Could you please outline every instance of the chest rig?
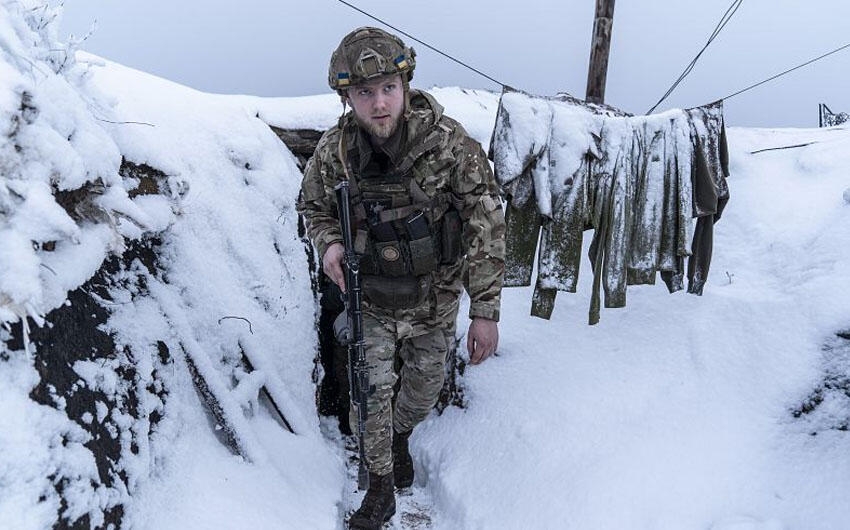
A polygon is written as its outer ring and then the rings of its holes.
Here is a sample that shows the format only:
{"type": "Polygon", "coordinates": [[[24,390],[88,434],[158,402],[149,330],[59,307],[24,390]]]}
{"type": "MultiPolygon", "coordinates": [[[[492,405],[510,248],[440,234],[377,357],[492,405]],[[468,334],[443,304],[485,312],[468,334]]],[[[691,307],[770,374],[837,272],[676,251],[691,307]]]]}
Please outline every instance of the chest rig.
{"type": "Polygon", "coordinates": [[[346,166],[351,192],[351,209],[353,214],[355,252],[359,255],[365,297],[383,307],[397,309],[412,307],[422,302],[430,287],[430,274],[441,266],[457,262],[461,255],[462,227],[458,211],[454,208],[447,190],[430,196],[417,184],[415,164],[419,158],[440,145],[441,137],[439,131],[433,131],[421,139],[411,142],[412,147],[397,164],[392,164],[384,153],[374,153],[371,160],[361,170],[360,157],[356,145],[344,151],[343,134],[340,135],[340,158],[346,166]]]}

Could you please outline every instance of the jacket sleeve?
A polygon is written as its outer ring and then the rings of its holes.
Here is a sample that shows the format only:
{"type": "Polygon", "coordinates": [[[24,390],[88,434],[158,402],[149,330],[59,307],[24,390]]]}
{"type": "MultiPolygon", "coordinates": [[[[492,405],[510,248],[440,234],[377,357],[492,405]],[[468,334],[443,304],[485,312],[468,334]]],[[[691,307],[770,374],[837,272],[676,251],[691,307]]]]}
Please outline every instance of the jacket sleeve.
{"type": "Polygon", "coordinates": [[[466,257],[466,271],[463,282],[471,300],[469,318],[482,317],[498,321],[500,316],[500,300],[504,274],[505,242],[506,227],[499,189],[488,161],[479,143],[464,134],[457,143],[455,156],[458,161],[453,179],[453,198],[463,221],[463,240],[466,257]]]}
{"type": "Polygon", "coordinates": [[[338,178],[332,166],[322,157],[328,143],[326,135],[319,143],[313,156],[308,162],[305,169],[297,209],[298,213],[303,216],[307,234],[317,249],[320,260],[324,255],[327,249],[333,243],[342,242],[342,238],[337,213],[336,200],[333,194],[333,184],[338,178]]]}

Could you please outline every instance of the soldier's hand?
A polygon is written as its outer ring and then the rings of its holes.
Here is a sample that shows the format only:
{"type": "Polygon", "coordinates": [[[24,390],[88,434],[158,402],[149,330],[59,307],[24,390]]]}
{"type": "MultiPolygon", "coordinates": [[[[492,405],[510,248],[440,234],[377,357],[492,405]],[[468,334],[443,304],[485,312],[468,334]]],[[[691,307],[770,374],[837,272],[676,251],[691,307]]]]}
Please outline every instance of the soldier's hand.
{"type": "Polygon", "coordinates": [[[344,252],[344,246],[340,243],[332,243],[327,249],[323,257],[323,268],[324,272],[334,283],[338,285],[342,292],[346,293],[345,282],[345,276],[342,267],[344,252]]]}
{"type": "Polygon", "coordinates": [[[474,317],[468,332],[467,348],[470,355],[470,364],[475,365],[479,364],[495,353],[498,345],[498,326],[496,321],[481,317],[474,317]]]}

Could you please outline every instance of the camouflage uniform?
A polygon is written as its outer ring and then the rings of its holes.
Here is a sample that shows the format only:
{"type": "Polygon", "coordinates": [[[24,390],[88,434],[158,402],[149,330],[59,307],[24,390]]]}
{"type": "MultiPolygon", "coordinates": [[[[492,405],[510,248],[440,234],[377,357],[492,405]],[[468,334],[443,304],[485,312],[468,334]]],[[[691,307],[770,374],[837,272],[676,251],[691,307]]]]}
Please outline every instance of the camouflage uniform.
{"type": "MultiPolygon", "coordinates": [[[[410,174],[420,192],[432,199],[439,196],[448,198],[434,206],[436,218],[452,208],[459,213],[462,224],[462,258],[430,272],[430,287],[422,303],[411,308],[394,310],[379,306],[366,297],[364,301],[364,327],[370,383],[375,385],[375,392],[369,397],[366,445],[369,471],[382,475],[392,471],[391,432],[407,432],[424,419],[436,401],[445,377],[445,362],[454,334],[461,290],[465,286],[471,300],[469,315],[498,321],[504,262],[505,223],[497,185],[480,144],[470,138],[460,124],[443,114],[443,109],[429,94],[410,89],[409,104],[397,133],[381,148],[395,167],[409,160],[410,174]],[[398,397],[393,404],[393,388],[399,383],[398,397]]],[[[372,148],[365,133],[360,130],[350,111],[323,136],[305,170],[298,210],[304,216],[308,234],[323,257],[330,244],[342,243],[333,188],[346,176],[339,153],[344,153],[356,181],[367,182],[369,175],[363,173],[372,148]]],[[[410,190],[393,190],[390,185],[386,192],[410,196],[410,190]]]]}

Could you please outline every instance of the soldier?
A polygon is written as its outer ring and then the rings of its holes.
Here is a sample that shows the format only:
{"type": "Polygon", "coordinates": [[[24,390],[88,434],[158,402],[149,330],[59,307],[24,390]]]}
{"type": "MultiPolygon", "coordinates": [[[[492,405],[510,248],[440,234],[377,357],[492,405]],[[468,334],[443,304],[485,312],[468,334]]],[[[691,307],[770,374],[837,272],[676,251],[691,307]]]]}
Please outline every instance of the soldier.
{"type": "Polygon", "coordinates": [[[505,225],[498,187],[480,144],[470,138],[459,123],[443,114],[443,108],[428,94],[409,87],[415,65],[415,52],[395,36],[376,28],[362,27],[346,35],[330,59],[329,85],[351,109],[323,136],[305,170],[298,210],[305,218],[308,233],[322,258],[324,273],[344,291],[343,248],[333,189],[343,179],[349,180],[354,228],[354,248],[361,259],[365,343],[370,383],[375,389],[368,398],[365,449],[370,484],[360,508],[350,517],[349,528],[380,528],[395,512],[394,487],[409,487],[413,481],[413,465],[407,444],[413,428],[425,418],[435,404],[444,381],[446,357],[453,343],[461,289],[465,287],[471,299],[467,346],[471,365],[479,364],[495,352],[497,346],[500,297],[503,278],[505,225]]]}

